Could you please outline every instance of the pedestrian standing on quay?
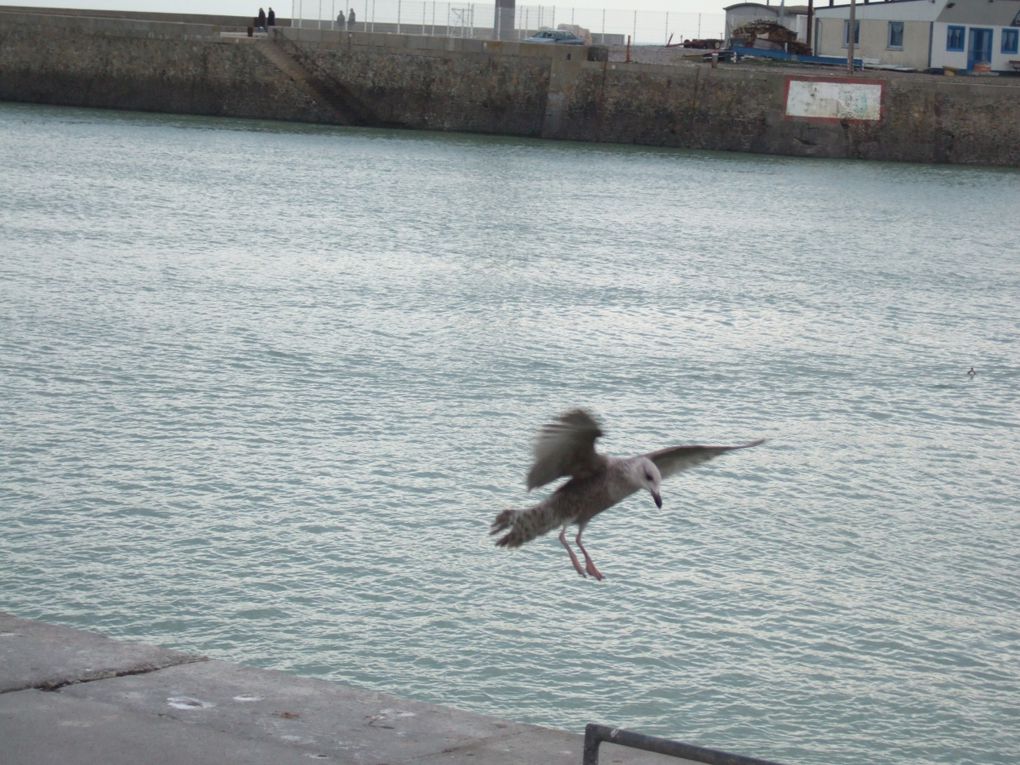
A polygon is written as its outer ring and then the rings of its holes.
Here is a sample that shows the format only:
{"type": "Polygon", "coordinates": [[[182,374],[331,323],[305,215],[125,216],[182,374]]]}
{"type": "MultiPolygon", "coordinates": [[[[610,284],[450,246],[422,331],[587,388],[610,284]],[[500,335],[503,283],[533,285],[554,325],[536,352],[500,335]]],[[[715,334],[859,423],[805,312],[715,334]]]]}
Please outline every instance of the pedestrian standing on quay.
{"type": "Polygon", "coordinates": [[[275,12],[270,5],[268,12],[267,19],[267,23],[269,27],[275,26],[275,17],[276,19],[275,12]]]}
{"type": "Polygon", "coordinates": [[[258,30],[264,32],[266,27],[266,14],[264,9],[260,7],[257,19],[257,23],[256,25],[258,30]]]}
{"type": "Polygon", "coordinates": [[[350,8],[347,20],[347,24],[348,30],[353,31],[356,19],[354,8],[350,8]]]}

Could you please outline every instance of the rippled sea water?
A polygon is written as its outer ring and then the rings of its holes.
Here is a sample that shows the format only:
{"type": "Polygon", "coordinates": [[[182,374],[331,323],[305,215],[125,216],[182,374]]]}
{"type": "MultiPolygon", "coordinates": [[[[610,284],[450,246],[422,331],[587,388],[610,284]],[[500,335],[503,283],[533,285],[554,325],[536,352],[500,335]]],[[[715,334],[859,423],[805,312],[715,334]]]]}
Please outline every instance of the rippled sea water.
{"type": "Polygon", "coordinates": [[[1020,744],[1020,247],[1015,243],[1020,173],[1009,170],[826,161],[0,105],[0,608],[31,617],[578,732],[591,720],[799,765],[1013,763],[1020,744]],[[486,527],[497,510],[535,501],[523,490],[533,432],[541,423],[571,406],[589,406],[604,419],[606,451],[625,455],[676,443],[769,438],[768,445],[722,458],[663,485],[664,510],[639,494],[594,520],[584,538],[608,580],[581,580],[552,534],[511,553],[493,548],[486,527]]]}

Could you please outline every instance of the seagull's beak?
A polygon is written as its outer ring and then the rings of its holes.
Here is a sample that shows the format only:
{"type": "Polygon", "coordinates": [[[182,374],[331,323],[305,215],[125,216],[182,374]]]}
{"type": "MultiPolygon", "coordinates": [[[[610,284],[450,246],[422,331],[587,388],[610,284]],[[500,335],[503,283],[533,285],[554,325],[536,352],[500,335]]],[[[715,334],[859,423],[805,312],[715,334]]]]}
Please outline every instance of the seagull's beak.
{"type": "Polygon", "coordinates": [[[662,507],[662,501],[661,496],[659,492],[655,490],[649,490],[657,507],[661,509],[662,507]]]}

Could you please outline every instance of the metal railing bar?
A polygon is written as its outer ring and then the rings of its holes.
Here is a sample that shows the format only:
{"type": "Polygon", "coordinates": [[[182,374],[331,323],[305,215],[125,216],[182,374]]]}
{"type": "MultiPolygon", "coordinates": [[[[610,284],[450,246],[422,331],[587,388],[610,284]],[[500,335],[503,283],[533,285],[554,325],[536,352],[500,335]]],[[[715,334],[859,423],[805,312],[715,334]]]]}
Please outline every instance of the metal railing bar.
{"type": "Polygon", "coordinates": [[[778,763],[696,746],[671,740],[598,724],[592,723],[586,725],[582,765],[598,765],[599,746],[603,742],[689,760],[710,765],[779,765],[778,763]]]}

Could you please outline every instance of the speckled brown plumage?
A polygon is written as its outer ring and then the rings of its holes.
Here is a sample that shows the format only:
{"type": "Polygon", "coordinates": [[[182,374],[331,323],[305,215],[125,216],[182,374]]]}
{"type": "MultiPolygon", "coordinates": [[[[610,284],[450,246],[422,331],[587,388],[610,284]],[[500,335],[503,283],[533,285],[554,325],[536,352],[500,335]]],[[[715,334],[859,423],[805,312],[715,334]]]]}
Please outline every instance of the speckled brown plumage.
{"type": "Polygon", "coordinates": [[[581,541],[582,532],[594,516],[642,488],[647,489],[658,506],[662,505],[659,487],[662,479],[711,459],[725,452],[755,446],[764,442],[759,440],[736,446],[707,446],[703,445],[671,447],[629,458],[617,458],[595,452],[594,443],[603,433],[597,421],[585,410],[573,410],[541,428],[534,444],[534,461],[527,477],[528,490],[565,476],[570,479],[544,500],[528,508],[504,510],[495,517],[490,530],[490,535],[499,535],[495,545],[503,547],[517,547],[556,528],[561,527],[559,539],[568,552],[575,569],[582,576],[589,574],[600,580],[605,578],[595,565],[581,541]],[[564,537],[570,523],[579,526],[575,541],[585,557],[584,569],[564,537]]]}

